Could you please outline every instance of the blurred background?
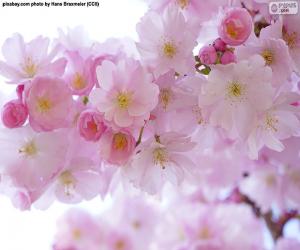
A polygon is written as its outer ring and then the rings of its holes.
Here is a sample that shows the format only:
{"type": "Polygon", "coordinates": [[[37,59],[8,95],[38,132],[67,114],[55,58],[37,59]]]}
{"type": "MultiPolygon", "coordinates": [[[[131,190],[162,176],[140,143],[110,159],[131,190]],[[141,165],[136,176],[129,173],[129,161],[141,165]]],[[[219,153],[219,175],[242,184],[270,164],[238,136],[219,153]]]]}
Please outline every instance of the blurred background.
{"type": "MultiPolygon", "coordinates": [[[[0,13],[0,48],[6,39],[16,32],[21,33],[24,37],[26,42],[39,35],[47,36],[54,39],[58,36],[57,29],[61,28],[65,30],[79,25],[83,26],[88,32],[92,40],[104,41],[108,38],[113,37],[119,38],[128,37],[136,39],[137,36],[135,30],[136,25],[147,9],[145,2],[141,0],[99,0],[100,7],[53,7],[49,8],[45,7],[2,7],[3,0],[1,0],[0,13]]],[[[33,209],[30,211],[22,212],[15,209],[11,204],[9,199],[0,195],[0,250],[50,250],[53,239],[56,229],[56,219],[73,206],[54,203],[47,211],[41,211],[33,209]]],[[[76,207],[82,207],[93,213],[97,214],[106,206],[108,202],[104,204],[99,197],[92,201],[82,203],[76,207]]],[[[9,95],[13,93],[15,86],[10,87],[4,84],[4,79],[0,77],[0,91],[6,93],[9,100],[9,95]]]]}

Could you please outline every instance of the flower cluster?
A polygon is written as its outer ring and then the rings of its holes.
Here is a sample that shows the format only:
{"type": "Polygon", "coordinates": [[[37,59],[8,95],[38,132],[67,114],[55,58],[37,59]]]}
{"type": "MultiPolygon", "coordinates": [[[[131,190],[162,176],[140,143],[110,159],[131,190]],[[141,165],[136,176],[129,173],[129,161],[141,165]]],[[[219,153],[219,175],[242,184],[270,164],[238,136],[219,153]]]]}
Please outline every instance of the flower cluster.
{"type": "MultiPolygon", "coordinates": [[[[300,209],[300,77],[300,15],[272,16],[264,11],[270,1],[149,0],[149,10],[136,26],[138,41],[119,39],[110,39],[102,43],[90,40],[81,28],[59,31],[59,36],[50,43],[50,39],[40,36],[27,43],[20,34],[15,34],[6,40],[2,47],[3,58],[0,62],[0,73],[10,85],[16,87],[15,98],[2,105],[2,122],[0,130],[0,192],[10,197],[15,206],[24,211],[34,206],[45,210],[55,200],[66,203],[75,203],[114,193],[120,186],[127,192],[132,189],[159,196],[170,186],[178,192],[194,189],[200,189],[205,199],[215,202],[226,193],[239,192],[238,198],[253,205],[260,218],[275,212],[281,215],[287,211],[300,209]]],[[[222,205],[211,210],[206,208],[198,219],[187,219],[205,224],[204,229],[187,221],[188,244],[176,249],[258,249],[261,233],[251,218],[250,211],[233,206],[222,205]],[[238,214],[242,224],[235,227],[234,231],[245,230],[245,235],[226,235],[222,227],[231,223],[231,214],[238,214]],[[230,237],[242,239],[239,246],[232,246],[230,237]],[[260,235],[248,238],[248,227],[260,235]],[[210,247],[202,247],[203,242],[197,242],[200,236],[210,247]]],[[[116,249],[133,249],[146,235],[129,240],[129,236],[113,229],[106,237],[107,245],[121,244],[116,249]]],[[[88,231],[97,231],[98,226],[87,215],[83,215],[83,222],[76,222],[78,215],[71,215],[70,222],[88,231]]],[[[160,249],[171,249],[178,239],[174,237],[160,249]]],[[[74,231],[72,235],[64,236],[63,241],[73,237],[81,239],[81,232],[74,231]]],[[[275,240],[282,236],[283,230],[278,233],[278,229],[271,228],[275,240]]],[[[97,234],[91,234],[92,241],[104,240],[97,234]]],[[[173,230],[172,223],[182,223],[183,218],[166,225],[173,230]]],[[[284,249],[285,243],[280,243],[278,249],[284,249]]],[[[84,249],[94,249],[90,245],[85,245],[84,249]]],[[[71,245],[61,249],[73,249],[71,245]]],[[[144,245],[136,249],[147,249],[144,245]]]]}
{"type": "MultiPolygon", "coordinates": [[[[137,250],[141,249],[148,250],[161,250],[165,249],[180,250],[209,250],[228,249],[262,250],[268,241],[264,241],[263,234],[265,226],[263,220],[256,217],[249,206],[235,201],[212,203],[201,200],[198,194],[186,194],[185,198],[177,196],[167,202],[164,207],[159,206],[159,202],[142,196],[123,196],[113,200],[112,205],[100,214],[92,215],[83,210],[77,209],[72,209],[65,213],[57,222],[57,231],[54,239],[53,250],[97,250],[137,250]],[[175,205],[177,209],[173,209],[175,205]]],[[[300,241],[288,237],[279,239],[273,250],[295,250],[300,248],[300,241]]]]}

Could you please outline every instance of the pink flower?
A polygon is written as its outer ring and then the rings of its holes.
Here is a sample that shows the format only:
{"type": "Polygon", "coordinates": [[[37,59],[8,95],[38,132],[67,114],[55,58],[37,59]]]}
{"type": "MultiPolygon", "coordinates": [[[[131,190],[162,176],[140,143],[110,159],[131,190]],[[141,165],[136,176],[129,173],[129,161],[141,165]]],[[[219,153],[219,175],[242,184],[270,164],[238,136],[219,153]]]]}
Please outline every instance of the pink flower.
{"type": "Polygon", "coordinates": [[[49,40],[48,38],[43,38],[41,35],[28,43],[25,43],[22,36],[19,34],[14,34],[12,37],[7,39],[2,47],[2,51],[6,62],[0,61],[0,74],[7,78],[9,81],[9,83],[19,83],[28,79],[31,79],[37,76],[60,76],[64,73],[66,62],[66,60],[62,58],[54,60],[58,52],[58,47],[55,47],[50,53],[48,52],[49,40]]]}
{"type": "Polygon", "coordinates": [[[241,61],[236,64],[232,63],[227,65],[218,65],[213,68],[208,77],[208,82],[203,85],[202,92],[199,98],[199,103],[200,107],[207,107],[210,111],[209,123],[214,126],[219,126],[227,130],[231,137],[239,137],[243,139],[247,138],[253,128],[253,124],[259,111],[262,111],[270,107],[272,104],[274,92],[270,83],[272,74],[270,68],[265,66],[264,60],[259,56],[253,56],[247,61],[241,61]]]}
{"type": "Polygon", "coordinates": [[[253,159],[257,159],[259,151],[264,145],[273,150],[281,152],[284,148],[284,146],[280,140],[286,139],[292,136],[300,136],[300,122],[299,118],[297,114],[297,107],[295,107],[291,104],[296,100],[299,100],[300,97],[296,94],[295,95],[291,94],[282,94],[275,99],[274,104],[264,111],[259,115],[247,140],[248,150],[249,148],[248,155],[253,159]]]}
{"type": "Polygon", "coordinates": [[[194,66],[193,49],[196,45],[197,30],[188,23],[186,21],[184,17],[178,8],[171,6],[164,10],[164,14],[160,15],[154,12],[150,12],[143,17],[141,21],[137,26],[137,30],[140,40],[137,44],[137,47],[141,55],[142,60],[152,69],[155,76],[156,77],[167,72],[172,69],[181,74],[185,74],[194,71],[194,66]]]}
{"type": "Polygon", "coordinates": [[[140,145],[136,150],[136,154],[128,165],[122,169],[126,177],[131,182],[137,187],[150,194],[156,194],[160,192],[167,181],[172,183],[174,185],[178,185],[182,183],[185,178],[193,176],[195,173],[195,165],[186,154],[194,148],[195,144],[187,137],[181,134],[169,132],[149,139],[140,145]]]}
{"type": "Polygon", "coordinates": [[[97,112],[93,110],[89,109],[84,111],[80,114],[80,115],[77,122],[77,128],[79,132],[79,133],[85,140],[90,141],[98,141],[106,129],[106,127],[104,123],[103,122],[102,116],[97,112]]]}
{"type": "MultiPolygon", "coordinates": [[[[17,128],[12,130],[8,129],[1,129],[0,134],[1,142],[0,146],[2,171],[13,180],[12,187],[25,188],[30,195],[35,192],[42,194],[45,188],[54,175],[65,163],[67,151],[67,139],[65,141],[66,131],[45,132],[36,133],[28,126],[17,128]]],[[[34,200],[32,197],[32,203],[34,200]]]]}
{"type": "Polygon", "coordinates": [[[56,249],[63,250],[67,249],[86,250],[94,250],[99,249],[99,246],[101,246],[103,241],[102,230],[91,215],[86,212],[82,210],[77,209],[73,209],[68,211],[65,215],[60,218],[57,223],[57,228],[58,230],[55,237],[55,245],[56,249]]]}
{"type": "MultiPolygon", "coordinates": [[[[74,157],[66,167],[62,169],[58,175],[57,174],[55,180],[53,184],[48,191],[53,193],[56,199],[64,203],[75,204],[80,202],[83,200],[90,200],[100,194],[101,188],[103,184],[102,179],[100,173],[95,170],[95,163],[91,160],[85,157],[74,157]]],[[[49,197],[50,193],[47,193],[45,195],[49,197]]]]}
{"type": "Polygon", "coordinates": [[[2,111],[2,121],[5,127],[6,126],[8,128],[16,128],[22,126],[26,121],[28,116],[28,112],[26,106],[18,100],[14,100],[5,104],[2,111]]]}
{"type": "Polygon", "coordinates": [[[220,37],[223,41],[229,45],[235,46],[243,44],[248,38],[250,35],[252,31],[253,26],[253,22],[251,17],[247,10],[243,8],[231,8],[227,10],[226,11],[226,12],[221,20],[221,21],[218,28],[218,32],[220,37]]]}
{"type": "Polygon", "coordinates": [[[28,108],[29,116],[29,120],[32,127],[37,131],[47,131],[68,126],[68,121],[67,117],[71,110],[73,103],[72,95],[65,82],[58,78],[42,77],[36,77],[32,82],[27,90],[26,103],[28,108]]]}
{"type": "Polygon", "coordinates": [[[124,233],[122,233],[115,231],[111,231],[113,232],[110,232],[107,238],[107,249],[110,250],[130,250],[134,249],[130,237],[124,233]]]}
{"type": "Polygon", "coordinates": [[[217,55],[216,48],[215,50],[214,46],[209,45],[211,46],[206,46],[202,47],[200,51],[199,52],[199,56],[201,63],[208,65],[213,64],[215,64],[217,61],[218,56],[217,55]]]}
{"type": "Polygon", "coordinates": [[[139,63],[137,61],[130,60],[126,61],[120,61],[117,65],[109,61],[105,61],[97,69],[97,76],[100,83],[100,87],[93,90],[90,95],[90,100],[91,102],[99,112],[103,112],[105,120],[114,124],[118,127],[139,127],[143,126],[145,120],[148,120],[150,116],[150,111],[154,109],[158,101],[159,90],[157,85],[153,84],[150,75],[146,73],[139,63]]]}
{"type": "Polygon", "coordinates": [[[234,53],[232,51],[228,50],[226,51],[225,51],[221,57],[220,61],[221,63],[221,64],[225,65],[231,63],[236,62],[236,58],[234,53]]]}
{"type": "Polygon", "coordinates": [[[99,144],[100,155],[103,159],[112,164],[121,165],[125,164],[130,158],[132,155],[134,151],[136,142],[134,138],[131,134],[127,132],[122,130],[122,131],[115,132],[111,130],[106,130],[100,139],[99,144]]]}
{"type": "Polygon", "coordinates": [[[263,166],[258,166],[256,170],[250,173],[250,176],[247,177],[241,182],[240,187],[241,192],[246,195],[256,203],[261,209],[263,213],[267,212],[274,204],[282,208],[284,195],[282,191],[282,181],[283,181],[282,177],[279,173],[278,168],[271,165],[261,165],[263,166]]]}
{"type": "Polygon", "coordinates": [[[94,62],[91,57],[84,59],[84,58],[80,56],[78,52],[68,52],[67,54],[69,59],[67,64],[66,73],[64,77],[65,80],[74,95],[89,95],[89,94],[95,83],[94,81],[94,77],[92,69],[94,62]]]}
{"type": "Polygon", "coordinates": [[[253,54],[257,54],[261,56],[264,60],[267,66],[271,67],[273,73],[272,76],[272,81],[273,85],[277,87],[284,85],[287,80],[290,76],[293,69],[291,59],[289,54],[288,47],[282,39],[263,38],[259,38],[252,42],[247,43],[245,46],[241,46],[236,49],[236,53],[239,60],[243,59],[243,60],[247,59],[253,55],[253,54]]]}

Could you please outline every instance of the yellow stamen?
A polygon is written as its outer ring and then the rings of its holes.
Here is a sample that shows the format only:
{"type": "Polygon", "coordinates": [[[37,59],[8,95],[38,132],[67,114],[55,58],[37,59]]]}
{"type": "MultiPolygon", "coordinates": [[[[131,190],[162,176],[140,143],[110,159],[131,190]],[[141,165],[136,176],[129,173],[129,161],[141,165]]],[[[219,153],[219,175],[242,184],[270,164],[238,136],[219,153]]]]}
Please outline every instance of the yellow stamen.
{"type": "Polygon", "coordinates": [[[189,4],[189,0],[177,0],[178,5],[183,9],[187,7],[189,4]]]}
{"type": "Polygon", "coordinates": [[[232,82],[232,84],[231,82],[227,88],[227,95],[232,98],[237,98],[241,97],[244,93],[244,89],[245,87],[241,84],[237,82],[232,82]]]}
{"type": "Polygon", "coordinates": [[[270,130],[274,132],[277,132],[278,130],[276,126],[276,124],[280,121],[277,118],[269,114],[267,114],[265,118],[265,123],[267,131],[268,130],[270,130]]]}
{"type": "Polygon", "coordinates": [[[30,78],[34,77],[37,72],[37,67],[33,62],[31,58],[27,58],[27,59],[23,68],[23,69],[29,78],[30,78]]]}
{"type": "Polygon", "coordinates": [[[165,110],[171,101],[172,97],[172,94],[173,96],[171,89],[169,88],[164,88],[162,89],[161,89],[159,97],[160,102],[163,106],[163,107],[165,110]]]}
{"type": "Polygon", "coordinates": [[[47,112],[52,108],[52,104],[50,100],[50,99],[44,97],[37,99],[37,108],[38,112],[42,113],[46,113],[47,112]]]}
{"type": "Polygon", "coordinates": [[[59,179],[61,183],[64,187],[64,191],[67,196],[71,196],[74,192],[75,186],[75,182],[76,182],[73,176],[70,171],[65,171],[60,175],[59,179]]]}
{"type": "Polygon", "coordinates": [[[131,99],[131,95],[133,94],[125,92],[122,92],[118,94],[117,99],[117,103],[120,108],[124,108],[124,109],[128,108],[132,100],[131,99]]]}
{"type": "Polygon", "coordinates": [[[238,33],[234,24],[233,23],[229,23],[226,25],[227,33],[231,38],[236,39],[238,35],[238,33]]]}
{"type": "Polygon", "coordinates": [[[287,31],[283,30],[283,39],[286,43],[290,49],[292,49],[296,47],[298,38],[298,34],[295,32],[288,33],[287,31]]]}
{"type": "Polygon", "coordinates": [[[79,229],[74,229],[73,232],[73,237],[75,240],[79,240],[81,238],[82,234],[81,230],[79,229]]]}
{"type": "Polygon", "coordinates": [[[263,51],[262,52],[261,54],[265,61],[266,65],[268,65],[268,66],[274,63],[274,53],[271,51],[267,49],[263,51]]]}
{"type": "Polygon", "coordinates": [[[118,240],[115,245],[116,249],[115,247],[116,250],[121,250],[125,249],[126,245],[124,241],[120,240],[118,240]]]}
{"type": "Polygon", "coordinates": [[[75,73],[74,78],[72,83],[72,87],[76,90],[80,90],[86,87],[86,85],[87,85],[85,80],[81,74],[77,73],[75,73]]]}
{"type": "Polygon", "coordinates": [[[203,240],[211,238],[211,234],[209,228],[207,226],[203,226],[205,227],[201,228],[201,230],[200,230],[198,235],[200,240],[203,240]]]}
{"type": "Polygon", "coordinates": [[[32,156],[36,155],[38,151],[36,145],[33,140],[27,143],[22,147],[19,149],[19,153],[22,153],[27,156],[32,156]]]}
{"type": "Polygon", "coordinates": [[[116,133],[113,137],[113,145],[116,150],[123,150],[127,148],[128,142],[125,134],[120,133],[116,133]]]}
{"type": "Polygon", "coordinates": [[[171,59],[175,56],[177,52],[177,48],[176,47],[173,43],[169,42],[166,42],[163,47],[163,52],[166,57],[170,59],[171,59]]]}
{"type": "Polygon", "coordinates": [[[166,166],[165,165],[168,161],[167,154],[166,150],[162,148],[156,148],[157,149],[154,149],[153,153],[154,163],[157,165],[159,165],[163,168],[161,169],[165,169],[166,166]]]}

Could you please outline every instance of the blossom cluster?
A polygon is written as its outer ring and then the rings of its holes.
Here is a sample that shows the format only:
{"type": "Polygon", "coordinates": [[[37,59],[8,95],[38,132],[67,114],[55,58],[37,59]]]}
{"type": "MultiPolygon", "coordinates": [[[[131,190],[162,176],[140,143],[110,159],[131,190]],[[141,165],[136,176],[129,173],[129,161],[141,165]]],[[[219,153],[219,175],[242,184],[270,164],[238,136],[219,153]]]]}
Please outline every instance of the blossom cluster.
{"type": "MultiPolygon", "coordinates": [[[[270,213],[283,214],[287,211],[300,209],[300,50],[300,15],[273,16],[267,12],[269,0],[228,1],[180,0],[148,0],[149,9],[136,26],[138,41],[126,39],[109,39],[102,43],[91,40],[82,28],[59,30],[59,36],[53,40],[40,36],[28,42],[19,34],[15,34],[4,42],[2,49],[3,58],[0,62],[0,73],[10,86],[15,86],[15,97],[2,105],[0,137],[0,191],[9,197],[14,205],[23,211],[33,206],[46,210],[55,200],[73,204],[114,193],[120,186],[127,192],[132,189],[141,191],[153,196],[158,196],[170,185],[178,192],[188,189],[200,189],[205,199],[214,202],[225,193],[237,192],[245,196],[245,200],[259,210],[259,216],[264,217],[270,213]]],[[[239,213],[240,208],[221,206],[209,210],[213,221],[227,213],[239,213]]],[[[226,249],[217,241],[210,249],[226,249]]],[[[181,249],[205,249],[190,246],[181,249]]],[[[221,235],[218,240],[231,241],[221,235]]],[[[242,249],[232,247],[229,243],[228,249],[242,249]]],[[[252,242],[260,242],[259,237],[252,242]]]]}
{"type": "MultiPolygon", "coordinates": [[[[161,207],[158,201],[142,196],[122,196],[113,200],[112,204],[99,214],[93,215],[81,209],[72,209],[66,212],[57,222],[57,230],[53,244],[53,250],[100,250],[162,250],[166,249],[183,250],[238,250],[242,249],[249,250],[262,250],[265,242],[263,237],[264,225],[262,220],[256,217],[247,205],[230,201],[214,203],[206,202],[200,199],[199,194],[195,193],[186,195],[185,198],[176,195],[161,207]],[[173,209],[174,205],[178,209],[173,209]]],[[[300,246],[300,242],[292,238],[287,237],[279,239],[273,250],[297,250],[300,246]]]]}

